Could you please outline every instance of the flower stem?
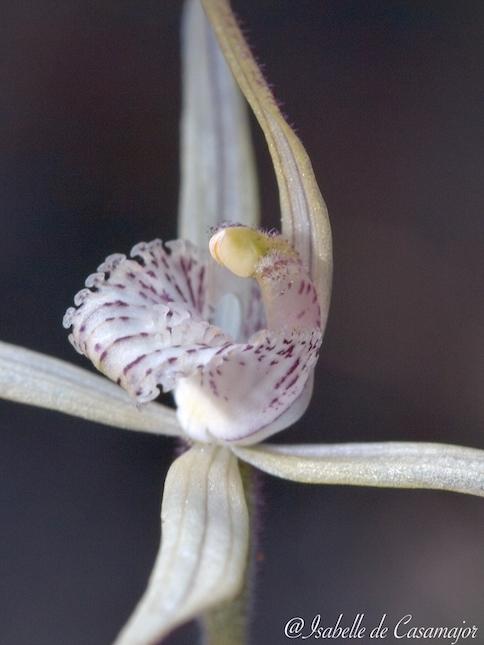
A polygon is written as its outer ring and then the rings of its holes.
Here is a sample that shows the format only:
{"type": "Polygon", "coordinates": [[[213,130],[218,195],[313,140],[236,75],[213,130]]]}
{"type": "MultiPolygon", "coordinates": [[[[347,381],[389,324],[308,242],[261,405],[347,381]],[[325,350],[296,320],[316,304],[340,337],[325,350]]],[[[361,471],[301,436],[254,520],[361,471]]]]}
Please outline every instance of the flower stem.
{"type": "Polygon", "coordinates": [[[246,589],[244,588],[240,595],[232,601],[224,604],[215,609],[205,614],[201,620],[202,633],[203,633],[202,641],[203,645],[244,645],[247,641],[247,619],[246,596],[246,589]]]}

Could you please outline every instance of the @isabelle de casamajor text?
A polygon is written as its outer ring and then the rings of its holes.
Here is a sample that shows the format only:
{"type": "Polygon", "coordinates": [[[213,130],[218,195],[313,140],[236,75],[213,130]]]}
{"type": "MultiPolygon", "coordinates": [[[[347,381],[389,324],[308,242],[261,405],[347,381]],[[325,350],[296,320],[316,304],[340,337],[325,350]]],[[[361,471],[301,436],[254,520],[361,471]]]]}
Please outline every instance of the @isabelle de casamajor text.
{"type": "Polygon", "coordinates": [[[301,617],[297,616],[290,618],[284,626],[284,634],[289,639],[299,639],[303,640],[312,639],[339,639],[358,640],[365,639],[382,640],[386,639],[390,641],[401,640],[405,642],[424,639],[426,641],[432,640],[450,645],[456,645],[466,640],[474,640],[479,639],[479,627],[463,619],[460,625],[448,625],[436,626],[417,624],[412,614],[408,613],[394,620],[390,620],[386,614],[382,615],[378,622],[371,624],[366,624],[365,613],[359,613],[349,619],[345,619],[344,614],[340,614],[336,621],[331,624],[325,623],[320,613],[308,621],[301,617]]]}

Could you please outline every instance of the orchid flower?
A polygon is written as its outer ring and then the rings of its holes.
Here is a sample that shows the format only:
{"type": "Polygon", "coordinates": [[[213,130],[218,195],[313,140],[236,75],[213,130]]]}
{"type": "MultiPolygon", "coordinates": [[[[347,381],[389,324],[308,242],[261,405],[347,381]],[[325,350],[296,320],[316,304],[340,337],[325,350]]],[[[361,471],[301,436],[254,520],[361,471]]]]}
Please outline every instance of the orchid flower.
{"type": "Polygon", "coordinates": [[[164,244],[159,240],[134,245],[130,256],[111,254],[88,279],[63,320],[71,330],[70,341],[112,382],[59,360],[0,342],[0,396],[10,400],[51,409],[121,428],[183,438],[188,448],[171,466],[163,489],[161,546],[145,594],[116,641],[117,645],[154,644],[179,625],[198,616],[205,619],[207,642],[215,642],[234,643],[244,643],[243,593],[250,561],[250,498],[239,469],[239,459],[275,476],[305,483],[439,489],[484,496],[484,451],[464,447],[425,443],[377,443],[297,445],[259,444],[262,440],[294,424],[310,403],[316,363],[329,310],[332,270],[331,232],[327,212],[304,148],[280,112],[240,32],[227,0],[188,0],[184,18],[184,108],[182,126],[182,183],[178,239],[164,244]],[[281,234],[259,229],[257,190],[246,110],[240,90],[251,107],[267,140],[279,187],[281,210],[281,234]],[[155,402],[161,389],[174,392],[177,411],[155,402]]]}

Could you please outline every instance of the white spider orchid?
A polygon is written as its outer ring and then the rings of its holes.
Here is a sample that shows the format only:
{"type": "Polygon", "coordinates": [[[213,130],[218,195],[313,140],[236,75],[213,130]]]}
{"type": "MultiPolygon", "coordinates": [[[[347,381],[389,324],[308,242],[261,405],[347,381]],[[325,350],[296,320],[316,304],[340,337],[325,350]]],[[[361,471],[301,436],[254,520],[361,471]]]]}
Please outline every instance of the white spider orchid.
{"type": "MultiPolygon", "coordinates": [[[[126,389],[141,404],[159,396],[158,383],[167,391],[174,389],[181,429],[192,440],[203,442],[252,443],[293,423],[305,409],[308,399],[303,390],[316,360],[322,337],[319,305],[315,288],[297,255],[280,236],[263,234],[252,229],[238,226],[221,229],[211,240],[212,253],[218,262],[242,278],[255,277],[259,286],[267,320],[267,328],[260,328],[261,313],[256,292],[252,288],[244,302],[235,289],[223,294],[213,293],[213,263],[189,242],[179,240],[163,245],[160,240],[136,245],[130,254],[139,261],[120,255],[110,256],[86,282],[86,287],[74,298],[78,308],[69,308],[64,320],[65,326],[74,328],[70,339],[76,349],[90,358],[97,368],[126,389]],[[232,298],[229,302],[230,330],[223,323],[228,294],[232,298]],[[222,319],[220,328],[210,323],[222,319]]],[[[231,286],[224,280],[219,281],[226,288],[231,286]]]]}
{"type": "Polygon", "coordinates": [[[116,642],[120,645],[156,643],[179,624],[204,614],[208,641],[226,643],[244,643],[240,596],[249,562],[249,511],[236,457],[277,476],[300,482],[443,489],[484,496],[484,452],[463,447],[420,443],[313,445],[251,445],[291,424],[303,414],[311,396],[312,374],[328,312],[332,266],[330,229],[326,211],[305,150],[280,113],[240,33],[227,0],[202,0],[211,28],[196,0],[189,0],[184,25],[185,76],[182,154],[181,239],[163,246],[159,241],[134,246],[131,260],[119,255],[110,256],[89,279],[65,318],[74,346],[130,394],[103,378],[32,351],[0,342],[0,396],[12,400],[52,409],[121,428],[184,437],[192,446],[170,467],[163,494],[161,547],[146,593],[116,642]],[[257,232],[258,216],[255,180],[244,105],[221,52],[264,131],[277,175],[282,211],[282,236],[257,232]],[[151,401],[158,395],[158,386],[174,390],[179,413],[151,401]],[[220,267],[208,256],[207,229],[216,229],[209,248],[220,267]]]}

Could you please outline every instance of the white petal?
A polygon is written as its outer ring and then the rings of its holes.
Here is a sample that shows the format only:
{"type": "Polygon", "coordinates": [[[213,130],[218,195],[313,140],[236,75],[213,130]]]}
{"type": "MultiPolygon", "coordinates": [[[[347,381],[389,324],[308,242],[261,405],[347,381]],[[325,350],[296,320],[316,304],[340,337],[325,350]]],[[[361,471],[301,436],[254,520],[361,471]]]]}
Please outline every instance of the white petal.
{"type": "Polygon", "coordinates": [[[484,450],[475,449],[443,444],[423,443],[388,442],[384,443],[365,443],[326,445],[262,445],[256,448],[234,448],[234,452],[242,459],[268,473],[290,480],[316,484],[344,484],[366,486],[439,489],[484,496],[484,450]]]}
{"type": "MultiPolygon", "coordinates": [[[[183,109],[181,129],[181,178],[179,224],[179,238],[193,241],[200,249],[207,249],[210,232],[224,222],[240,223],[255,227],[259,225],[259,210],[255,167],[246,104],[221,53],[214,35],[198,0],[190,0],[185,7],[182,38],[183,50],[183,109]]],[[[259,323],[263,316],[259,298],[252,297],[258,291],[256,285],[237,277],[210,261],[207,268],[210,300],[217,309],[223,307],[221,300],[228,292],[236,299],[240,314],[236,325],[229,328],[219,325],[225,321],[217,316],[214,321],[236,340],[245,340],[260,327],[259,323]]]]}
{"type": "Polygon", "coordinates": [[[62,361],[18,346],[0,342],[0,398],[54,410],[115,427],[158,434],[177,435],[181,433],[174,411],[164,406],[152,403],[141,410],[137,408],[125,392],[105,379],[62,361]]]}
{"type": "Polygon", "coordinates": [[[242,588],[248,555],[248,512],[237,462],[228,449],[196,445],[174,462],[169,471],[165,485],[162,508],[162,534],[161,547],[146,591],[130,620],[117,639],[115,645],[154,645],[174,628],[224,601],[234,598],[242,588]]]}
{"type": "Polygon", "coordinates": [[[286,335],[265,330],[251,339],[248,344],[231,344],[224,348],[204,367],[202,372],[189,378],[180,379],[175,392],[178,417],[185,432],[195,439],[201,441],[217,440],[224,442],[253,443],[268,435],[283,429],[295,421],[304,410],[308,402],[303,397],[294,410],[289,412],[291,405],[298,401],[317,358],[321,340],[321,334],[318,328],[312,332],[295,332],[286,335]]]}
{"type": "Polygon", "coordinates": [[[326,207],[316,182],[310,160],[300,141],[283,117],[272,94],[249,49],[234,17],[228,0],[201,0],[225,57],[239,86],[253,110],[266,138],[278,181],[281,206],[282,232],[299,252],[316,286],[321,307],[322,322],[324,327],[329,309],[332,275],[332,250],[331,231],[326,207]]]}
{"type": "Polygon", "coordinates": [[[98,369],[127,390],[139,403],[155,399],[159,393],[158,383],[162,385],[165,391],[171,390],[180,376],[190,375],[206,363],[220,348],[232,340],[204,319],[210,317],[210,306],[206,297],[206,262],[193,245],[179,241],[169,242],[164,247],[158,239],[153,242],[137,244],[130,254],[141,258],[141,263],[118,255],[109,257],[85,283],[90,289],[84,289],[74,298],[78,307],[69,309],[64,319],[64,326],[73,328],[70,339],[76,349],[88,357],[98,369]]]}
{"type": "Polygon", "coordinates": [[[198,0],[191,0],[186,3],[183,24],[183,106],[181,151],[182,167],[179,224],[179,237],[191,241],[201,248],[207,248],[210,230],[217,227],[223,222],[235,222],[257,227],[259,218],[256,177],[246,105],[219,48],[210,26],[198,0]]]}

